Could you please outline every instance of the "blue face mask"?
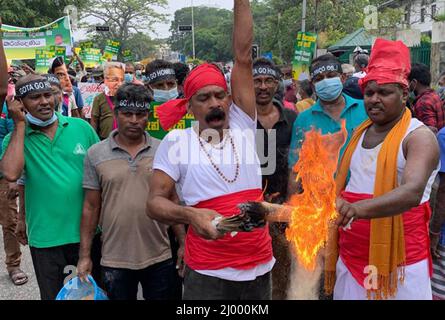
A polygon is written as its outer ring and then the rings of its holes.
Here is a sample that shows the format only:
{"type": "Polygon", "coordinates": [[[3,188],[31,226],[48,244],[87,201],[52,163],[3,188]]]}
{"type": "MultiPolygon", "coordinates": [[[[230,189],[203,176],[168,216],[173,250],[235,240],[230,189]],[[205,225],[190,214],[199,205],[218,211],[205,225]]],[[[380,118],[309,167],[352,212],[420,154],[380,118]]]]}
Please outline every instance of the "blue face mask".
{"type": "Polygon", "coordinates": [[[126,83],[132,83],[134,78],[135,77],[131,74],[125,74],[124,79],[126,83]]]}
{"type": "Polygon", "coordinates": [[[343,89],[343,85],[339,76],[334,78],[328,78],[318,82],[315,85],[315,89],[316,93],[320,100],[330,102],[336,100],[341,94],[343,89]]]}
{"type": "Polygon", "coordinates": [[[53,113],[53,116],[49,120],[43,121],[33,116],[29,113],[28,112],[25,116],[27,121],[31,124],[40,127],[46,127],[54,123],[58,119],[55,113],[53,113]]]}
{"type": "Polygon", "coordinates": [[[170,90],[162,90],[154,89],[153,92],[153,97],[156,102],[166,102],[170,100],[176,99],[178,96],[178,92],[177,87],[170,90]]]}

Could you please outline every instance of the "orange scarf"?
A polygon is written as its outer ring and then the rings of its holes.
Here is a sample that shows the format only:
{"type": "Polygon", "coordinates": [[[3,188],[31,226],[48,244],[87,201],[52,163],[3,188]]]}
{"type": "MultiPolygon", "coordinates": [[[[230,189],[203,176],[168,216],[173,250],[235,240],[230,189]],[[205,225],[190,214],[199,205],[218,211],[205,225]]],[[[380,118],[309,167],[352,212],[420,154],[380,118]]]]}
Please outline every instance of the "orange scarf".
{"type": "MultiPolygon", "coordinates": [[[[386,299],[394,296],[397,292],[398,281],[404,282],[405,245],[402,214],[391,217],[372,219],[371,224],[369,258],[369,265],[377,267],[378,276],[378,289],[368,289],[368,299],[386,299]],[[402,266],[399,271],[398,266],[402,266]]],[[[398,187],[397,172],[397,160],[399,148],[410,124],[412,116],[410,110],[406,109],[402,118],[387,135],[378,156],[373,198],[381,196],[398,187]]],[[[372,124],[371,120],[365,120],[356,130],[343,155],[336,178],[337,196],[345,187],[352,156],[358,144],[361,137],[372,124]]],[[[335,273],[338,256],[338,228],[334,225],[330,227],[326,250],[325,271],[325,289],[328,294],[332,294],[335,283],[335,273]]]]}

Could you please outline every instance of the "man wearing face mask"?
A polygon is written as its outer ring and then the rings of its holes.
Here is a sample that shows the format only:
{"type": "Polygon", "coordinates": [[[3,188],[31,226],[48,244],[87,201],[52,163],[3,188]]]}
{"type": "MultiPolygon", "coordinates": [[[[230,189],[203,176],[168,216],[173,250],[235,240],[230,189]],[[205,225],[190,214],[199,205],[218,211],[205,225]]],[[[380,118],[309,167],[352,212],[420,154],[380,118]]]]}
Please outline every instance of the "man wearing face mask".
{"type": "Polygon", "coordinates": [[[414,100],[412,108],[414,117],[421,121],[435,133],[442,129],[445,125],[445,115],[442,102],[439,96],[431,87],[431,74],[427,66],[423,64],[415,63],[412,66],[411,72],[408,78],[410,82],[409,86],[410,94],[414,100]]]}
{"type": "MultiPolygon", "coordinates": [[[[154,139],[161,140],[167,135],[168,131],[163,129],[160,125],[157,110],[159,106],[169,101],[179,98],[178,83],[173,64],[163,60],[155,60],[146,66],[146,75],[150,89],[153,93],[153,98],[154,100],[151,104],[152,111],[148,122],[147,131],[154,139]]],[[[194,119],[192,115],[187,114],[171,129],[183,129],[190,128],[194,119]]]]}
{"type": "Polygon", "coordinates": [[[143,83],[137,79],[136,75],[134,74],[136,73],[134,64],[130,62],[129,62],[125,64],[125,73],[124,80],[125,78],[125,83],[130,84],[130,83],[139,85],[143,85],[143,83]]]}
{"type": "Polygon", "coordinates": [[[54,111],[55,103],[50,84],[44,77],[37,75],[29,75],[16,82],[16,98],[7,98],[8,111],[15,124],[14,131],[4,139],[1,167],[6,180],[15,181],[24,174],[26,178],[26,196],[25,200],[26,214],[20,217],[27,227],[29,245],[42,300],[53,300],[63,285],[63,281],[68,275],[64,267],[77,265],[80,236],[80,221],[82,213],[83,198],[82,179],[84,158],[89,147],[99,141],[97,135],[87,123],[81,119],[66,117],[54,111]]]}
{"type": "MultiPolygon", "coordinates": [[[[345,120],[348,133],[348,141],[356,127],[362,123],[367,117],[362,100],[356,100],[347,95],[342,93],[344,80],[341,65],[335,56],[327,54],[313,60],[310,70],[311,82],[318,99],[312,107],[301,113],[294,123],[288,164],[291,171],[289,178],[289,184],[288,195],[294,194],[298,189],[295,180],[297,174],[291,170],[298,160],[299,152],[303,142],[305,132],[309,131],[313,128],[321,130],[322,134],[334,133],[341,130],[341,121],[345,120]]],[[[345,148],[346,144],[341,150],[341,155],[345,148]]]]}
{"type": "Polygon", "coordinates": [[[107,139],[111,132],[117,128],[117,124],[113,110],[115,102],[114,97],[118,89],[124,82],[125,67],[122,63],[114,62],[109,62],[105,64],[103,72],[105,88],[104,92],[96,96],[93,102],[90,124],[98,134],[101,140],[107,139]]]}

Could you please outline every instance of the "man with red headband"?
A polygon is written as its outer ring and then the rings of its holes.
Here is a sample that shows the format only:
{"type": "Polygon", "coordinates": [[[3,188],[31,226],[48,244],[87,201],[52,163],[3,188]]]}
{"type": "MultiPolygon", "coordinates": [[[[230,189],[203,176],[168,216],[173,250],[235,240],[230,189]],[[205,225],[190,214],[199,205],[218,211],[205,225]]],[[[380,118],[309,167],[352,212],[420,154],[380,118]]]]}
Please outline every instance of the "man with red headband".
{"type": "Polygon", "coordinates": [[[378,39],[373,47],[367,74],[359,83],[364,94],[365,109],[370,118],[356,129],[343,155],[336,177],[337,191],[339,195],[337,202],[338,221],[332,228],[327,246],[325,282],[327,291],[333,290],[334,299],[432,299],[430,278],[431,274],[431,260],[428,230],[430,215],[429,199],[432,185],[438,170],[439,152],[436,137],[424,124],[412,117],[410,110],[405,107],[408,96],[408,76],[410,72],[410,51],[402,42],[378,39]]]}
{"type": "Polygon", "coordinates": [[[209,300],[271,299],[271,282],[270,273],[275,261],[272,254],[271,240],[267,227],[248,233],[219,234],[216,229],[214,219],[223,216],[232,216],[240,212],[237,206],[242,202],[262,199],[261,170],[255,148],[256,114],[251,51],[253,35],[253,20],[248,0],[234,0],[234,66],[231,80],[232,86],[230,96],[224,75],[216,66],[209,64],[200,65],[190,73],[185,82],[185,98],[168,102],[166,112],[158,112],[162,127],[169,128],[187,112],[192,113],[197,121],[192,128],[172,131],[161,142],[155,157],[146,214],[166,224],[190,224],[185,244],[185,256],[184,299],[209,300]],[[186,206],[181,206],[169,200],[174,192],[176,183],[179,187],[186,206]]]}

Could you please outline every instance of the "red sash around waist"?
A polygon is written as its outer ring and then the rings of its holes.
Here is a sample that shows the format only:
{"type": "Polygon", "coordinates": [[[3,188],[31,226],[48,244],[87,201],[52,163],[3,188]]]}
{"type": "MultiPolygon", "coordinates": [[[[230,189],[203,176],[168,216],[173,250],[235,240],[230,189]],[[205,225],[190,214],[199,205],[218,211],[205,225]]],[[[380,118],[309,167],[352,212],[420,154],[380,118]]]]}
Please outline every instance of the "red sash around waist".
{"type": "MultiPolygon", "coordinates": [[[[352,275],[362,287],[368,274],[364,273],[364,268],[369,265],[370,229],[371,220],[359,220],[353,222],[350,230],[344,231],[341,227],[339,230],[339,250],[342,260],[352,275]]],[[[429,232],[429,221],[431,217],[431,209],[428,201],[402,214],[403,219],[406,257],[406,265],[414,264],[428,258],[430,263],[430,277],[432,274],[432,263],[430,251],[429,232]]],[[[373,196],[368,194],[360,194],[348,192],[342,192],[342,198],[351,203],[373,198],[373,196]]]]}
{"type": "MultiPolygon", "coordinates": [[[[233,236],[227,233],[223,238],[216,240],[206,240],[196,234],[192,226],[188,230],[185,245],[185,262],[192,270],[216,270],[229,267],[243,270],[247,270],[259,265],[270,261],[273,256],[272,252],[271,239],[268,230],[268,225],[267,227],[256,229],[251,232],[240,232],[233,236]]],[[[204,208],[214,210],[223,216],[232,216],[239,213],[238,204],[249,201],[259,201],[263,198],[261,189],[254,189],[226,195],[201,202],[194,206],[196,208],[204,208]]]]}

